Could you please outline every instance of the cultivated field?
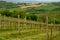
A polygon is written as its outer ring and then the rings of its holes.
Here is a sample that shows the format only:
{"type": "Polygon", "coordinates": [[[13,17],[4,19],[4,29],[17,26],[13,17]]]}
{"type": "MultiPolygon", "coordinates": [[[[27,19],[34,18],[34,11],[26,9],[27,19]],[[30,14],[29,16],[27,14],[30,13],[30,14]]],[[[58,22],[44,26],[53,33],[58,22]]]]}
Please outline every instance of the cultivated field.
{"type": "Polygon", "coordinates": [[[7,17],[2,17],[4,16],[0,17],[0,40],[48,40],[46,39],[50,40],[54,40],[58,39],[58,40],[60,39],[56,36],[59,34],[59,29],[60,27],[58,25],[57,27],[52,24],[49,24],[48,30],[46,24],[41,23],[32,21],[25,21],[24,23],[24,20],[15,18],[7,17]],[[11,19],[12,19],[12,20],[11,21],[11,19]]]}

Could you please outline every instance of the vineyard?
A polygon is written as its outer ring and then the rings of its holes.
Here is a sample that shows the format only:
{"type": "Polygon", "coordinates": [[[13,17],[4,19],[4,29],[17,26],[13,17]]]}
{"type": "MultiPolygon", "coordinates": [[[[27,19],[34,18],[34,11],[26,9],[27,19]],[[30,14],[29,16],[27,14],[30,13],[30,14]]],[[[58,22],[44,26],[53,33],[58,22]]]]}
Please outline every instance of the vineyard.
{"type": "Polygon", "coordinates": [[[18,3],[12,2],[3,1],[1,0],[0,3],[0,40],[60,40],[60,2],[45,3],[29,4],[31,3],[24,3],[16,2],[18,3]]]}
{"type": "Polygon", "coordinates": [[[23,19],[23,20],[19,18],[19,16],[18,14],[18,18],[8,17],[4,16],[0,16],[0,40],[58,40],[56,39],[60,40],[59,37],[60,39],[59,35],[60,37],[60,24],[54,24],[56,23],[52,24],[48,24],[48,17],[44,17],[46,18],[46,22],[45,23],[33,21],[29,21],[25,19],[23,19]]]}

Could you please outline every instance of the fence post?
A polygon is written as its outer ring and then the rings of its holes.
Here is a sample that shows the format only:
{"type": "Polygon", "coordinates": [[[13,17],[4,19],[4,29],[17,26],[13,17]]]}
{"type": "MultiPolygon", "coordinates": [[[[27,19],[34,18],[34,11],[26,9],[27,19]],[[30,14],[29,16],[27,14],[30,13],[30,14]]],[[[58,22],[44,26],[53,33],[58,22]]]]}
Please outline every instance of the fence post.
{"type": "Polygon", "coordinates": [[[43,28],[43,24],[41,20],[41,22],[40,31],[42,32],[41,28],[42,29],[43,28]]]}
{"type": "Polygon", "coordinates": [[[55,22],[56,18],[55,20],[56,15],[55,13],[54,22],[54,27],[56,30],[56,35],[54,36],[57,36],[57,28],[58,28],[56,24],[55,26],[55,22]]]}
{"type": "Polygon", "coordinates": [[[26,28],[26,16],[24,19],[24,25],[26,28]]]}
{"type": "Polygon", "coordinates": [[[8,21],[9,25],[9,29],[11,29],[10,22],[10,15],[9,17],[9,23],[8,21]]]}
{"type": "Polygon", "coordinates": [[[47,25],[46,30],[46,40],[49,40],[48,28],[48,16],[46,14],[46,27],[47,25]]]}
{"type": "MultiPolygon", "coordinates": [[[[13,20],[11,23],[12,27],[13,27],[13,20]]],[[[14,28],[11,29],[13,30],[14,28]]]]}
{"type": "Polygon", "coordinates": [[[20,20],[19,22],[20,15],[18,15],[18,32],[20,35],[20,20]]]}
{"type": "Polygon", "coordinates": [[[59,35],[60,33],[60,25],[59,27],[59,35]]]}
{"type": "MultiPolygon", "coordinates": [[[[54,28],[55,28],[55,17],[54,17],[54,28]]],[[[55,15],[56,16],[56,15],[55,15]]]]}
{"type": "Polygon", "coordinates": [[[5,28],[5,14],[4,16],[4,30],[5,28]]]}
{"type": "MultiPolygon", "coordinates": [[[[0,31],[1,29],[1,18],[0,19],[0,31]]],[[[1,14],[0,16],[1,17],[1,14]]]]}
{"type": "MultiPolygon", "coordinates": [[[[51,25],[51,39],[52,40],[52,34],[53,30],[52,29],[53,29],[51,25]]],[[[52,23],[51,22],[51,24],[52,24],[52,23]]]]}

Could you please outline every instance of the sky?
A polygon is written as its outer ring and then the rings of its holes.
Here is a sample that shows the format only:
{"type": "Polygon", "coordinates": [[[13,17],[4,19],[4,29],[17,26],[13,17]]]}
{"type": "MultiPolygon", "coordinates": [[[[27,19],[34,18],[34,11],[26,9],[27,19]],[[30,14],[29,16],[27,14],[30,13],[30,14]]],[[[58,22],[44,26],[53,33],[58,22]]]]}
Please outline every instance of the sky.
{"type": "Polygon", "coordinates": [[[14,2],[59,2],[60,0],[7,0],[5,1],[14,2]]]}

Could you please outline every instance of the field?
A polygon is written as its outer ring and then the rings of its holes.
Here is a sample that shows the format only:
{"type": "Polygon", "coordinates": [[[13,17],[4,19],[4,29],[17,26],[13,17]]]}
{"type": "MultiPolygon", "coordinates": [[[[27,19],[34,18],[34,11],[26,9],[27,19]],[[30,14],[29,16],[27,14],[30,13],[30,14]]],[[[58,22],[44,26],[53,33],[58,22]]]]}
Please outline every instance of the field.
{"type": "MultiPolygon", "coordinates": [[[[1,20],[1,22],[0,22],[0,40],[47,40],[47,38],[48,36],[47,36],[47,31],[48,31],[49,38],[48,39],[51,40],[51,38],[53,38],[53,40],[55,40],[58,39],[59,40],[60,39],[55,37],[57,35],[59,34],[59,28],[57,27],[57,30],[56,27],[54,27],[53,25],[50,24],[51,26],[48,28],[48,30],[47,30],[46,24],[44,24],[43,23],[40,25],[39,22],[34,22],[32,21],[32,22],[29,22],[29,21],[25,24],[25,23],[20,23],[18,27],[18,21],[17,18],[10,18],[10,17],[5,17],[6,20],[4,20],[4,17],[2,16],[2,17],[0,17],[1,20]],[[51,35],[51,27],[52,27],[52,30],[53,30],[51,35]],[[11,20],[11,19],[13,19],[11,20]],[[47,31],[46,30],[47,30],[47,31]]],[[[22,19],[19,19],[20,20],[20,22],[23,22],[22,19]]]]}
{"type": "Polygon", "coordinates": [[[60,40],[60,2],[54,3],[55,2],[51,3],[47,3],[41,4],[43,3],[33,4],[19,3],[14,3],[2,1],[0,3],[0,40],[60,40]],[[4,4],[6,5],[3,5],[4,4]]]}

